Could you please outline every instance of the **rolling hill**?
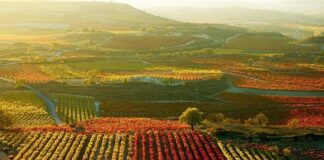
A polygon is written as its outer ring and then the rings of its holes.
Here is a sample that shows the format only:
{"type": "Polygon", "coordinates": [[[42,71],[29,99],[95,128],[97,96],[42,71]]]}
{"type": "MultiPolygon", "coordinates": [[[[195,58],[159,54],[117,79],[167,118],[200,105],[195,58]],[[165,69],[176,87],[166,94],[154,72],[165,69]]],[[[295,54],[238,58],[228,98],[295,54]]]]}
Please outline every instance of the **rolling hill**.
{"type": "Polygon", "coordinates": [[[202,8],[156,8],[148,9],[147,11],[155,15],[164,17],[183,22],[200,23],[222,24],[226,24],[235,26],[248,28],[252,31],[265,32],[279,32],[292,37],[296,39],[303,39],[310,36],[318,35],[319,30],[322,30],[324,23],[324,18],[323,13],[311,13],[313,12],[305,13],[299,13],[291,11],[287,12],[271,10],[261,9],[253,9],[237,7],[229,7],[225,8],[202,8]]]}
{"type": "Polygon", "coordinates": [[[310,24],[324,25],[323,17],[318,14],[315,15],[298,13],[286,12],[272,10],[258,9],[253,9],[237,7],[228,7],[224,8],[178,8],[156,8],[148,9],[147,11],[152,14],[176,20],[185,22],[216,23],[227,23],[231,24],[240,23],[277,23],[310,24]]]}
{"type": "Polygon", "coordinates": [[[154,16],[132,7],[126,4],[118,3],[92,2],[75,2],[61,1],[57,2],[51,1],[38,1],[34,2],[30,1],[26,2],[10,2],[0,2],[0,27],[14,28],[41,29],[66,29],[87,27],[106,28],[124,28],[139,27],[157,25],[169,25],[177,23],[177,22],[154,16]]]}

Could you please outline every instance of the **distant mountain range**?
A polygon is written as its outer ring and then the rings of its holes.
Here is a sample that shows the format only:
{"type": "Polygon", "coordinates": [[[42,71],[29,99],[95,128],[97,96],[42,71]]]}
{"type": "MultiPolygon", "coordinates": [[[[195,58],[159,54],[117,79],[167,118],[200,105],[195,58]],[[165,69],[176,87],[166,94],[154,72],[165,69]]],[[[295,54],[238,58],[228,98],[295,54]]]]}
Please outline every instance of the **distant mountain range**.
{"type": "Polygon", "coordinates": [[[229,24],[236,23],[284,23],[303,24],[307,24],[324,25],[324,13],[312,14],[307,14],[288,12],[284,12],[272,10],[256,9],[252,9],[236,7],[216,8],[172,8],[164,7],[162,8],[154,8],[146,10],[146,11],[155,15],[160,16],[171,19],[185,22],[208,23],[225,23],[229,24]]]}

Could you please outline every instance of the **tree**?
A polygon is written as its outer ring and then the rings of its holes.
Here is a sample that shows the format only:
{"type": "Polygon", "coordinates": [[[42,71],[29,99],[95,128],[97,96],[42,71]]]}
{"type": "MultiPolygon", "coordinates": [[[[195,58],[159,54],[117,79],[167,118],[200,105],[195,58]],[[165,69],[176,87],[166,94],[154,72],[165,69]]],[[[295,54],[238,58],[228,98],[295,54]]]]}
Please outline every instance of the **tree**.
{"type": "Polygon", "coordinates": [[[317,56],[316,58],[315,56],[314,62],[320,64],[324,62],[324,57],[322,56],[317,56]]]}
{"type": "Polygon", "coordinates": [[[289,157],[291,157],[292,153],[291,148],[284,148],[283,151],[284,156],[289,157]]]}
{"type": "Polygon", "coordinates": [[[267,116],[262,113],[260,113],[254,117],[258,120],[259,124],[259,125],[266,126],[267,125],[269,121],[267,116]]]}
{"type": "Polygon", "coordinates": [[[277,154],[278,154],[280,150],[278,146],[272,146],[268,148],[270,149],[269,150],[277,154]]]}
{"type": "Polygon", "coordinates": [[[88,77],[86,78],[95,79],[99,73],[99,71],[97,70],[92,70],[88,71],[86,75],[88,77]]]}
{"type": "Polygon", "coordinates": [[[300,123],[299,119],[292,119],[288,122],[288,126],[294,127],[298,127],[300,123]]]}
{"type": "Polygon", "coordinates": [[[246,120],[245,119],[245,124],[250,125],[257,125],[266,126],[268,123],[268,117],[262,113],[259,113],[259,114],[252,118],[250,118],[246,120]]]}
{"type": "Polygon", "coordinates": [[[229,117],[225,118],[222,122],[223,125],[236,125],[241,124],[241,120],[240,119],[228,118],[229,117]]]}
{"type": "Polygon", "coordinates": [[[218,123],[222,123],[225,118],[226,118],[224,114],[220,113],[216,113],[218,114],[214,114],[210,116],[213,122],[218,123]]]}
{"type": "Polygon", "coordinates": [[[2,110],[0,110],[0,129],[4,129],[3,128],[11,126],[13,123],[12,116],[8,114],[2,110]]]}
{"type": "Polygon", "coordinates": [[[15,87],[16,89],[24,87],[24,82],[21,80],[17,80],[15,83],[15,87]]]}
{"type": "Polygon", "coordinates": [[[179,117],[181,123],[186,123],[190,125],[192,130],[193,130],[195,125],[201,123],[203,119],[202,117],[203,113],[201,112],[196,108],[186,108],[188,109],[184,112],[183,113],[180,117],[180,119],[179,117]]]}

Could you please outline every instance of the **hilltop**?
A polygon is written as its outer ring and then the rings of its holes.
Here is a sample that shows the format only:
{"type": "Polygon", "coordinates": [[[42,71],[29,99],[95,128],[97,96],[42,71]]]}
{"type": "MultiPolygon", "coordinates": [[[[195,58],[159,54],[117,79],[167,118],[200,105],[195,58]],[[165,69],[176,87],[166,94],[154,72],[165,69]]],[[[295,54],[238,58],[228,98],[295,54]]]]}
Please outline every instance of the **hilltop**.
{"type": "Polygon", "coordinates": [[[130,28],[157,25],[169,25],[177,23],[177,22],[151,15],[143,11],[137,9],[129,5],[120,3],[94,2],[82,2],[62,1],[58,2],[48,1],[38,1],[34,2],[0,2],[0,25],[3,27],[16,27],[20,28],[25,27],[41,29],[60,29],[89,27],[104,28],[130,28]]]}

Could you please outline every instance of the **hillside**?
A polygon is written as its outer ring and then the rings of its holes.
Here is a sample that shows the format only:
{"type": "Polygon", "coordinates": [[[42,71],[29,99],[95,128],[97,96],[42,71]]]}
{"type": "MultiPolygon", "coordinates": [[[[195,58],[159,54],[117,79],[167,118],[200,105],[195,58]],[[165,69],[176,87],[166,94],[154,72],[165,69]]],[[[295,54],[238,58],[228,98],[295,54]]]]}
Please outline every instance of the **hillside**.
{"type": "Polygon", "coordinates": [[[156,8],[148,9],[147,11],[152,14],[172,19],[186,22],[221,23],[282,23],[315,24],[324,24],[323,17],[318,14],[315,16],[298,13],[294,13],[286,12],[271,10],[258,9],[254,9],[235,7],[228,7],[224,8],[208,8],[210,9],[202,8],[204,9],[196,8],[156,8]]]}
{"type": "Polygon", "coordinates": [[[258,9],[254,9],[235,7],[228,7],[226,8],[182,8],[154,8],[147,10],[150,13],[167,18],[184,22],[200,23],[227,24],[247,28],[254,32],[254,31],[261,32],[279,32],[294,38],[297,39],[303,39],[310,36],[322,34],[318,32],[323,32],[324,18],[323,13],[299,13],[278,11],[272,10],[258,9]]]}
{"type": "Polygon", "coordinates": [[[167,25],[176,23],[176,22],[151,15],[125,4],[117,3],[93,2],[44,2],[38,1],[36,2],[0,2],[0,27],[14,28],[51,29],[67,29],[85,27],[108,28],[126,28],[147,26],[156,25],[167,25]]]}
{"type": "Polygon", "coordinates": [[[315,45],[306,46],[304,45],[297,45],[294,41],[294,40],[289,37],[276,33],[264,33],[260,32],[262,33],[249,33],[237,35],[227,39],[226,43],[224,47],[227,48],[235,49],[252,50],[261,50],[282,51],[302,51],[315,52],[319,50],[319,47],[315,45]]]}

